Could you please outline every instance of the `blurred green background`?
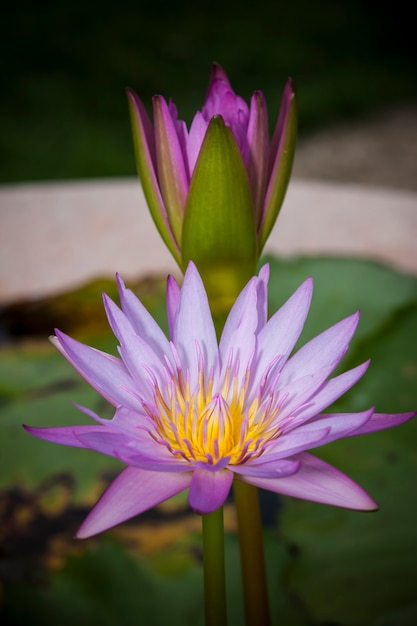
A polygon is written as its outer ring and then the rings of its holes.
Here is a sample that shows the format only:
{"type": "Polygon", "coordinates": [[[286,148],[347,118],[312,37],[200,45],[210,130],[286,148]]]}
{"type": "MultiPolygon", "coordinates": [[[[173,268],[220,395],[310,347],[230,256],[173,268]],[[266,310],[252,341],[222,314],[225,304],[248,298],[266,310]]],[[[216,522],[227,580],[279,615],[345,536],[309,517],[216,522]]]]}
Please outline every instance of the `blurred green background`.
{"type": "Polygon", "coordinates": [[[135,171],[125,91],[126,86],[134,87],[148,106],[154,93],[172,97],[179,107],[180,116],[189,122],[194,110],[202,106],[211,64],[215,59],[225,67],[236,91],[248,99],[254,89],[260,88],[266,93],[272,125],[275,119],[284,82],[291,74],[298,88],[301,134],[351,117],[367,115],[417,98],[413,20],[405,0],[393,4],[356,0],[310,2],[306,0],[288,2],[241,0],[201,3],[179,0],[175,3],[125,0],[116,3],[71,1],[63,2],[23,0],[3,6],[0,28],[1,97],[0,103],[0,178],[2,182],[88,177],[133,175],[135,171]]]}

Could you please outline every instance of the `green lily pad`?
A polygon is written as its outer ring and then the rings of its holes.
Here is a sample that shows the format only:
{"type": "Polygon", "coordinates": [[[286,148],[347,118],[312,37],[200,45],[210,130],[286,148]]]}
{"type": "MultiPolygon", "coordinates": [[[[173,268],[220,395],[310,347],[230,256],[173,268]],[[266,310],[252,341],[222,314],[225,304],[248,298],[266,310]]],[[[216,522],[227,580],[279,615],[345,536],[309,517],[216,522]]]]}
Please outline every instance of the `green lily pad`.
{"type": "Polygon", "coordinates": [[[417,300],[417,279],[375,262],[352,258],[326,257],[309,257],[284,260],[269,256],[264,256],[260,263],[269,262],[271,270],[269,285],[269,300],[271,313],[275,311],[295,290],[307,277],[314,276],[314,293],[310,311],[302,337],[301,343],[359,309],[361,313],[360,323],[355,338],[355,342],[380,328],[399,309],[417,300]]]}

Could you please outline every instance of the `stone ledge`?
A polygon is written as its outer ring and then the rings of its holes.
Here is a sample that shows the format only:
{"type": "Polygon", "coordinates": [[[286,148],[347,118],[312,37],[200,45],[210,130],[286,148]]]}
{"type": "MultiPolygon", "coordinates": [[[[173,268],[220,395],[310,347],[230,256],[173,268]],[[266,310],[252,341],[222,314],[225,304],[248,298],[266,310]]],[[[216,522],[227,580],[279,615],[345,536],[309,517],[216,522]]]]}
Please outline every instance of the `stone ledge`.
{"type": "MultiPolygon", "coordinates": [[[[177,272],[176,265],[159,236],[148,212],[139,182],[135,179],[100,179],[102,180],[10,185],[0,187],[1,226],[0,231],[0,303],[4,304],[21,299],[34,299],[71,288],[97,276],[112,276],[117,270],[127,279],[153,273],[177,272]]],[[[380,261],[411,273],[417,273],[416,235],[417,231],[417,193],[353,184],[329,183],[292,179],[280,217],[264,250],[287,257],[297,255],[326,255],[359,256],[380,261]]]]}

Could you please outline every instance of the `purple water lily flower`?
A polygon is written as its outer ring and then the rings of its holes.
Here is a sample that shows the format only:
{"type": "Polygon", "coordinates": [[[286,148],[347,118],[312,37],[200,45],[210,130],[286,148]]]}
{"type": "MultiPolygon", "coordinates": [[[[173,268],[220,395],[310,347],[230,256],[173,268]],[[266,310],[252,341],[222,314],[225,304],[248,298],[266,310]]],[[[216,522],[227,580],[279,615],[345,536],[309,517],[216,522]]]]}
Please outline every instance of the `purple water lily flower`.
{"type": "MultiPolygon", "coordinates": [[[[239,96],[235,94],[224,70],[214,63],[204,106],[196,113],[188,131],[184,121],[178,119],[176,106],[159,95],[153,97],[153,125],[140,99],[132,90],[128,91],[133,127],[137,165],[145,196],[155,222],[164,240],[181,267],[185,269],[186,261],[182,256],[184,219],[190,208],[189,192],[198,163],[207,165],[207,176],[201,184],[205,190],[218,183],[219,174],[211,171],[212,159],[225,159],[223,149],[230,154],[230,147],[222,147],[218,137],[212,142],[213,146],[202,155],[202,146],[210,131],[224,133],[231,131],[241,156],[242,168],[236,161],[236,157],[219,168],[227,177],[226,184],[237,179],[237,186],[248,186],[253,235],[249,235],[243,226],[241,236],[256,238],[257,251],[259,255],[275,221],[283,201],[290,176],[295,148],[297,119],[294,90],[290,79],[285,86],[280,110],[272,140],[269,139],[267,105],[262,91],[255,91],[251,99],[250,106],[239,96]],[[242,180],[241,169],[246,179],[242,180]]],[[[232,229],[240,229],[242,202],[239,197],[235,207],[229,196],[216,197],[216,203],[222,203],[221,211],[231,211],[232,229]]],[[[211,210],[210,206],[201,208],[203,213],[211,210]]]]}
{"type": "Polygon", "coordinates": [[[118,358],[85,345],[58,331],[52,342],[88,382],[117,409],[112,420],[103,419],[85,407],[78,407],[96,421],[95,425],[43,428],[26,427],[33,435],[56,443],[90,449],[118,458],[127,466],[109,487],[78,530],[78,537],[85,538],[105,530],[144,511],[189,487],[189,505],[199,513],[211,513],[223,504],[235,479],[272,491],[327,504],[361,510],[378,508],[373,499],[344,473],[306,451],[339,438],[367,433],[397,425],[412,417],[414,413],[376,414],[372,408],[358,413],[321,413],[358,381],[368,368],[368,361],[340,375],[329,378],[345,354],[358,322],[357,313],[330,327],[290,356],[303,327],[309,309],[312,292],[312,278],[306,280],[280,309],[267,321],[267,284],[269,269],[267,265],[243,289],[230,312],[218,344],[203,283],[194,265],[189,263],[181,290],[173,277],[168,278],[167,301],[170,342],[141,303],[118,277],[121,309],[104,295],[104,303],[109,323],[120,344],[118,358]]]}

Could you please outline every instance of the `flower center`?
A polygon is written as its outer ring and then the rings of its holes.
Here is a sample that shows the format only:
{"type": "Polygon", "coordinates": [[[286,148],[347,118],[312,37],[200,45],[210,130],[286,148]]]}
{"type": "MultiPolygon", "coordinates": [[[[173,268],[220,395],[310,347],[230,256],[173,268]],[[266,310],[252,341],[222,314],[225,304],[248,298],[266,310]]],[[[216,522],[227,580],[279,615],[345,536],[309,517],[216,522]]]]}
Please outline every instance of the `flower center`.
{"type": "Polygon", "coordinates": [[[168,448],[173,455],[178,455],[190,462],[201,462],[213,465],[220,463],[223,467],[228,464],[235,465],[243,463],[262,454],[267,443],[279,436],[280,432],[275,421],[278,410],[272,393],[263,394],[261,389],[256,397],[248,402],[249,369],[243,382],[239,382],[239,377],[232,374],[229,367],[220,388],[217,392],[213,392],[213,377],[206,381],[203,371],[200,367],[198,382],[193,391],[182,370],[169,373],[167,383],[163,391],[155,383],[154,392],[154,406],[145,408],[155,425],[154,439],[168,448]]]}

